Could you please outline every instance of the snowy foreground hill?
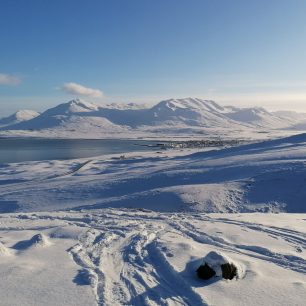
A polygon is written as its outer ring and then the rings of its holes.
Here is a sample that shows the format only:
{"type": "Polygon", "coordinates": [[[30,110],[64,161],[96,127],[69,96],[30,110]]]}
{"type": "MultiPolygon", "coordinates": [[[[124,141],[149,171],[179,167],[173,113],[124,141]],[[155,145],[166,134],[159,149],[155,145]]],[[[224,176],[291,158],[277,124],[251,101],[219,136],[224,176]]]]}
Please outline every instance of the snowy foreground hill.
{"type": "Polygon", "coordinates": [[[229,132],[241,135],[258,134],[281,130],[304,130],[306,125],[306,114],[300,114],[292,112],[283,112],[273,113],[259,107],[247,108],[240,108],[229,106],[224,107],[213,101],[194,98],[172,99],[163,101],[152,107],[147,107],[134,104],[113,104],[102,107],[94,104],[76,99],[59,105],[27,120],[18,121],[3,119],[7,123],[1,127],[1,119],[0,124],[1,135],[14,135],[56,137],[89,137],[93,138],[110,137],[156,137],[162,135],[188,136],[193,135],[212,135],[221,136],[229,132]]]}
{"type": "Polygon", "coordinates": [[[129,153],[124,158],[116,155],[68,161],[52,161],[2,164],[0,170],[0,262],[1,283],[0,288],[0,305],[256,305],[305,305],[306,295],[306,188],[306,134],[219,150],[201,152],[193,150],[140,153],[129,153]],[[205,281],[197,277],[196,271],[205,256],[212,251],[219,252],[239,265],[239,278],[227,280],[217,276],[205,281]]]}

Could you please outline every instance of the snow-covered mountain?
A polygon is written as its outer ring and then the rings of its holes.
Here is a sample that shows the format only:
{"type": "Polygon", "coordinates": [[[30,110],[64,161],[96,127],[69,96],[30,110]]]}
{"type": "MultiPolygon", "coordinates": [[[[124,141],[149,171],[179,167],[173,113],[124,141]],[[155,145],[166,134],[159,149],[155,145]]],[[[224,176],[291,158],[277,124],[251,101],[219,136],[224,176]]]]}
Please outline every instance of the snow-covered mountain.
{"type": "Polygon", "coordinates": [[[108,132],[137,130],[140,131],[163,131],[166,133],[170,131],[180,132],[207,129],[258,129],[262,128],[271,130],[276,129],[288,129],[298,125],[302,122],[306,122],[306,115],[295,116],[281,113],[275,113],[269,112],[263,108],[256,107],[252,108],[239,108],[231,106],[222,106],[213,101],[194,98],[187,98],[183,99],[171,99],[162,101],[152,107],[141,106],[133,103],[127,104],[113,104],[102,106],[76,99],[47,110],[34,118],[28,118],[28,120],[17,121],[7,126],[2,125],[1,130],[43,130],[48,129],[73,130],[85,132],[99,131],[108,132]]]}
{"type": "Polygon", "coordinates": [[[38,112],[31,110],[20,110],[15,113],[7,117],[0,119],[0,127],[6,127],[17,124],[21,122],[30,120],[40,115],[38,112]]]}
{"type": "Polygon", "coordinates": [[[293,111],[280,111],[272,113],[283,118],[284,120],[292,122],[291,127],[291,129],[298,130],[305,130],[306,128],[306,113],[300,113],[293,111]]]}
{"type": "Polygon", "coordinates": [[[305,120],[306,116],[306,113],[302,113],[294,111],[273,111],[272,114],[280,117],[290,119],[288,120],[296,121],[305,120]]]}
{"type": "Polygon", "coordinates": [[[162,126],[175,127],[179,128],[186,127],[228,127],[242,124],[238,123],[227,117],[222,114],[222,107],[211,101],[189,98],[185,99],[172,99],[159,102],[158,104],[150,108],[135,108],[135,107],[126,109],[118,108],[100,108],[99,115],[106,118],[117,125],[125,125],[134,128],[139,128],[147,126],[153,126],[151,127],[162,126]]]}
{"type": "Polygon", "coordinates": [[[103,129],[109,131],[122,129],[121,127],[115,125],[106,118],[99,115],[100,106],[87,102],[76,99],[59,105],[53,108],[47,110],[38,116],[30,120],[18,123],[7,128],[10,130],[33,130],[56,129],[66,130],[68,131],[82,129],[80,130],[103,129]]]}
{"type": "Polygon", "coordinates": [[[274,129],[288,128],[294,121],[290,118],[281,116],[276,113],[272,113],[261,107],[245,108],[241,108],[227,107],[228,112],[225,115],[233,120],[248,124],[255,126],[267,128],[268,127],[274,129]]]}

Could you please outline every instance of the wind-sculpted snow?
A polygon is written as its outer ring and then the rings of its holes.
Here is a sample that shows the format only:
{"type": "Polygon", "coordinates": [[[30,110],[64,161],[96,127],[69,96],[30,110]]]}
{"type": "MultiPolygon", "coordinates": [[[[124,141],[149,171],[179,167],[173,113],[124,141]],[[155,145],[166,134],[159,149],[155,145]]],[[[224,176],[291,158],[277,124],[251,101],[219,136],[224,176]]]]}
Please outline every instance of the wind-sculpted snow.
{"type": "Polygon", "coordinates": [[[305,215],[273,214],[238,215],[222,214],[209,215],[198,213],[158,213],[149,211],[126,209],[104,209],[79,212],[34,213],[3,215],[0,219],[0,234],[1,248],[11,255],[1,255],[0,273],[10,275],[2,279],[0,289],[1,296],[6,305],[55,305],[191,305],[303,305],[306,297],[306,245],[305,224],[305,215]],[[225,280],[220,277],[215,277],[207,281],[196,278],[196,271],[205,256],[212,251],[219,252],[229,257],[243,268],[244,273],[241,279],[225,280]],[[22,241],[32,241],[33,237],[43,237],[49,241],[41,247],[15,248],[22,241]],[[256,222],[251,221],[255,215],[256,222]]]}

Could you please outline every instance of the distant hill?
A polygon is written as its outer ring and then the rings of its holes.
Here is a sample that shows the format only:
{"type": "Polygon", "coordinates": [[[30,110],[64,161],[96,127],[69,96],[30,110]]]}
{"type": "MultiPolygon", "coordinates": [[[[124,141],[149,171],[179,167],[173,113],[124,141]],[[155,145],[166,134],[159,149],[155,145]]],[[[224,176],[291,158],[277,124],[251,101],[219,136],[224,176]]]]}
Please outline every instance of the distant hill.
{"type": "Polygon", "coordinates": [[[37,112],[32,110],[20,110],[15,113],[7,117],[0,119],[0,127],[8,127],[14,125],[15,125],[21,122],[28,121],[40,115],[41,114],[37,112]]]}

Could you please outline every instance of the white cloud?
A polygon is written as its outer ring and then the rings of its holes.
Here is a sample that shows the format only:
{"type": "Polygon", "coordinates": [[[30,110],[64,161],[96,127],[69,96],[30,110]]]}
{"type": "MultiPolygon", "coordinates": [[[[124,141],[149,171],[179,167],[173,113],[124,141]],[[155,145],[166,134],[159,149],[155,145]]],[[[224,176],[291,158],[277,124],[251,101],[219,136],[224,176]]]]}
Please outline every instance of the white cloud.
{"type": "Polygon", "coordinates": [[[91,97],[96,98],[102,98],[104,95],[102,91],[98,89],[89,88],[79,84],[71,82],[67,83],[66,83],[60,88],[64,91],[70,94],[78,95],[83,96],[91,97]]]}
{"type": "Polygon", "coordinates": [[[15,76],[7,74],[1,73],[0,74],[0,85],[10,86],[14,85],[18,85],[21,81],[21,79],[15,76]]]}

